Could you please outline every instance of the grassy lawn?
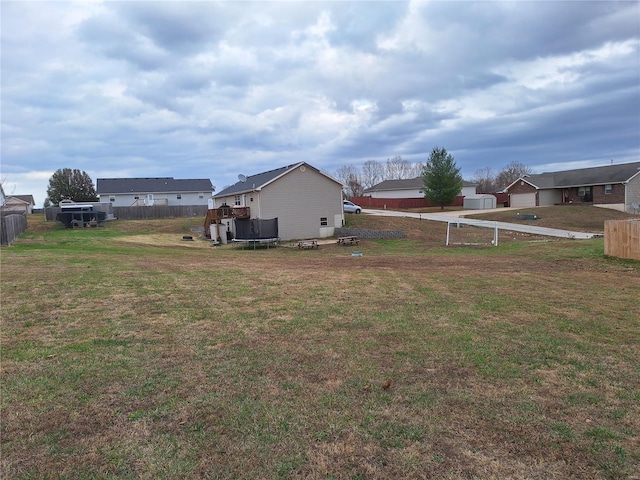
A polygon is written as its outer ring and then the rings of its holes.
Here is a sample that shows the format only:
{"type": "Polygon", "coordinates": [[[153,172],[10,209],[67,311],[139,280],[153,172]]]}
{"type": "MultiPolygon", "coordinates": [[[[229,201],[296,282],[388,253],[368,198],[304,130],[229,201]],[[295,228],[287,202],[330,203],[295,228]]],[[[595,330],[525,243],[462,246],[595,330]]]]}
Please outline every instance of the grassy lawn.
{"type": "Polygon", "coordinates": [[[497,248],[443,247],[446,225],[414,219],[349,215],[348,223],[362,227],[406,231],[406,240],[362,240],[363,257],[351,257],[351,247],[323,244],[319,250],[212,248],[208,242],[181,240],[198,221],[187,219],[156,221],[115,221],[96,229],[71,230],[30,217],[28,230],[11,247],[1,249],[1,479],[231,479],[276,478],[349,479],[428,478],[459,479],[632,479],[640,472],[640,263],[603,256],[603,240],[508,241],[497,248]]]}
{"type": "Polygon", "coordinates": [[[484,214],[472,215],[468,217],[488,220],[529,224],[552,228],[558,228],[577,231],[600,233],[604,232],[604,221],[609,220],[621,220],[635,217],[630,214],[600,207],[573,205],[560,205],[556,206],[550,206],[520,209],[516,211],[496,209],[484,214]],[[537,220],[517,220],[516,213],[537,215],[537,220]]]}

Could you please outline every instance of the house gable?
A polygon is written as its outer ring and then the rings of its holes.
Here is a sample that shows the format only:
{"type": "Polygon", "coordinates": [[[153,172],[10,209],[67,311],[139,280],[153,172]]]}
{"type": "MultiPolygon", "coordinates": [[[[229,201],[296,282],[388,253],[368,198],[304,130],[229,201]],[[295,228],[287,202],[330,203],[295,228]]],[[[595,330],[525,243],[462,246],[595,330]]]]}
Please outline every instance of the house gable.
{"type": "Polygon", "coordinates": [[[298,163],[249,176],[241,176],[243,180],[240,180],[234,184],[225,188],[214,196],[214,198],[219,198],[233,196],[254,191],[259,191],[271,183],[290,172],[300,168],[309,168],[322,175],[328,178],[342,186],[342,184],[328,175],[305,162],[298,163]]]}
{"type": "Polygon", "coordinates": [[[332,236],[336,227],[341,227],[343,218],[342,203],[342,183],[305,162],[299,163],[249,176],[240,176],[241,180],[235,184],[225,188],[214,196],[217,208],[223,205],[248,207],[251,218],[269,219],[278,217],[280,237],[284,240],[332,236]]]}
{"type": "Polygon", "coordinates": [[[34,207],[35,203],[34,199],[32,195],[10,195],[6,197],[5,202],[3,206],[3,210],[9,212],[18,212],[22,213],[31,214],[34,207]]]}

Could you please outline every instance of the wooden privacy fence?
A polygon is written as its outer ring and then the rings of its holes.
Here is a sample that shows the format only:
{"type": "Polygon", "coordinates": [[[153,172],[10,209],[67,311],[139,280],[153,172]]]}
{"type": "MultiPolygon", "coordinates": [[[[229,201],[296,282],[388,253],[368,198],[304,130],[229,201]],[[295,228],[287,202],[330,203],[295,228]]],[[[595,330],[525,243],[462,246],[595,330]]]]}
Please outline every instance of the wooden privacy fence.
{"type": "Polygon", "coordinates": [[[21,214],[13,214],[9,215],[4,215],[0,217],[0,245],[5,246],[11,245],[14,239],[26,230],[27,226],[27,220],[25,215],[21,214]]]}
{"type": "Polygon", "coordinates": [[[640,219],[633,219],[629,220],[609,220],[605,221],[604,243],[604,254],[621,258],[640,260],[640,219]]]}
{"type": "MultiPolygon", "coordinates": [[[[161,218],[192,217],[205,217],[208,209],[208,205],[176,206],[145,206],[123,207],[112,207],[108,213],[112,213],[117,218],[125,220],[156,219],[161,218]]],[[[45,208],[45,217],[46,221],[56,221],[56,214],[61,210],[56,207],[45,208]]]]}
{"type": "Polygon", "coordinates": [[[116,218],[132,220],[183,217],[202,217],[204,221],[209,206],[205,205],[193,205],[191,206],[147,206],[125,207],[113,207],[113,213],[116,218]]]}

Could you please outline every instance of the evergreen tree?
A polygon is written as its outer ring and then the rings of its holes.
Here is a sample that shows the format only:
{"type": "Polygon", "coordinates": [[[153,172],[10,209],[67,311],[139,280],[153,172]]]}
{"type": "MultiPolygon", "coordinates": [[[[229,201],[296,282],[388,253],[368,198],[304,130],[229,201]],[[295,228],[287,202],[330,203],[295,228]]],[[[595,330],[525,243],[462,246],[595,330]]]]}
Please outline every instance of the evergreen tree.
{"type": "Polygon", "coordinates": [[[460,174],[460,170],[457,166],[452,155],[447,153],[446,149],[442,148],[434,147],[427,163],[423,169],[424,194],[427,199],[444,209],[444,206],[452,203],[460,192],[463,185],[463,180],[460,174]]]}
{"type": "Polygon", "coordinates": [[[86,172],[75,169],[64,168],[56,171],[49,180],[49,186],[47,189],[48,200],[54,205],[58,205],[61,200],[71,200],[75,202],[86,202],[97,201],[98,199],[93,182],[86,172]]]}

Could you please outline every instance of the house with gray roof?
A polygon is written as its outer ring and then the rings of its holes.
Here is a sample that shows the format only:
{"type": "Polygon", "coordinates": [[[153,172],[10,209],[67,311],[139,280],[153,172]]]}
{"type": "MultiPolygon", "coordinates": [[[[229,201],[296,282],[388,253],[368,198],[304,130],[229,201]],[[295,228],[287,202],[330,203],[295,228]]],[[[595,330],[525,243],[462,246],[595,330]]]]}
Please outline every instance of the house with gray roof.
{"type": "Polygon", "coordinates": [[[238,182],[226,188],[214,195],[214,207],[218,208],[223,206],[242,207],[245,212],[248,208],[249,219],[278,219],[278,235],[281,240],[324,238],[333,236],[335,228],[343,225],[344,220],[342,191],[343,185],[334,178],[305,162],[301,162],[248,176],[238,175],[238,182]]]}
{"type": "Polygon", "coordinates": [[[214,187],[209,179],[175,179],[171,177],[156,177],[154,178],[98,178],[96,184],[96,192],[101,202],[110,203],[115,207],[146,206],[162,205],[169,206],[184,206],[207,205],[213,194],[214,187]]]}
{"type": "Polygon", "coordinates": [[[6,196],[4,205],[2,207],[2,213],[25,214],[31,214],[35,205],[34,197],[31,195],[10,195],[6,196]]]}
{"type": "MultiPolygon", "coordinates": [[[[386,180],[364,190],[364,196],[369,196],[372,198],[424,198],[424,181],[422,176],[410,179],[386,180]]],[[[462,189],[458,196],[468,196],[476,194],[476,184],[464,180],[462,189]]]]}
{"type": "Polygon", "coordinates": [[[505,189],[509,196],[509,202],[511,207],[531,207],[558,204],[590,204],[612,208],[633,213],[640,201],[640,162],[634,162],[596,167],[528,175],[519,178],[505,189]]]}

